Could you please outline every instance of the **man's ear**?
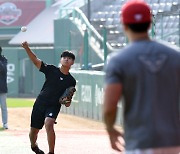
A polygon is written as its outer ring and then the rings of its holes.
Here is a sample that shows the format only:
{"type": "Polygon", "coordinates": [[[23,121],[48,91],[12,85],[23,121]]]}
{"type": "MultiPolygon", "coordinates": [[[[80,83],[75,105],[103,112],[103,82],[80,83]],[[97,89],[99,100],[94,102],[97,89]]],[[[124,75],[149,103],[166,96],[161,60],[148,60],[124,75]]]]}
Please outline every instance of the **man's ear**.
{"type": "Polygon", "coordinates": [[[128,31],[129,27],[125,24],[123,24],[123,28],[124,32],[128,31]]]}
{"type": "Polygon", "coordinates": [[[148,30],[152,28],[153,24],[154,23],[150,23],[148,29],[148,30]]]}

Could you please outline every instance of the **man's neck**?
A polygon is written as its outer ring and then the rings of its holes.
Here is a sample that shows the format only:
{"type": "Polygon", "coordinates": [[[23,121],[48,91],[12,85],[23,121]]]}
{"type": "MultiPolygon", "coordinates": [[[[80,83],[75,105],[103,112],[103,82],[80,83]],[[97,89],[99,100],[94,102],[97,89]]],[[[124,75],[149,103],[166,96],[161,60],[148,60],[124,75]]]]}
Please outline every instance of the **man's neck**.
{"type": "Polygon", "coordinates": [[[144,32],[146,33],[131,33],[129,37],[129,41],[131,42],[143,40],[150,40],[148,33],[144,32]]]}

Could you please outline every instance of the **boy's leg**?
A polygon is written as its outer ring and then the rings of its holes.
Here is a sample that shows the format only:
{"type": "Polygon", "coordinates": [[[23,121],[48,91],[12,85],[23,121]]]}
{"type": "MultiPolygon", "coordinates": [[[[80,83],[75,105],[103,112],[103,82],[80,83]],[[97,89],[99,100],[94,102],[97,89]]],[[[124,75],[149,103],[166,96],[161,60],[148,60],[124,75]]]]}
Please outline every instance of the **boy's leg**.
{"type": "Polygon", "coordinates": [[[56,138],[54,128],[54,124],[56,123],[55,121],[60,111],[61,106],[59,103],[58,105],[52,106],[48,108],[47,108],[46,112],[45,125],[46,130],[47,134],[47,138],[49,146],[49,153],[54,153],[55,145],[55,140],[56,138]]]}
{"type": "Polygon", "coordinates": [[[38,144],[36,144],[38,132],[39,132],[39,129],[37,129],[32,127],[30,128],[29,137],[31,145],[31,147],[34,147],[38,144]]]}
{"type": "Polygon", "coordinates": [[[38,135],[39,129],[38,129],[31,127],[29,135],[31,146],[32,151],[33,151],[37,154],[43,154],[45,153],[41,150],[39,148],[36,142],[37,141],[37,137],[38,135]]]}
{"type": "Polygon", "coordinates": [[[31,127],[30,130],[29,135],[31,146],[32,151],[33,151],[37,154],[43,154],[45,153],[41,150],[39,148],[36,141],[37,141],[38,134],[40,129],[42,129],[42,128],[44,124],[45,117],[44,112],[44,107],[40,105],[36,104],[38,103],[36,99],[36,101],[35,104],[34,104],[31,116],[31,125],[30,123],[31,127]]]}
{"type": "Polygon", "coordinates": [[[46,117],[45,122],[45,126],[47,134],[47,138],[49,146],[49,151],[50,153],[54,153],[55,143],[55,137],[56,139],[54,128],[55,119],[48,117],[46,117]]]}

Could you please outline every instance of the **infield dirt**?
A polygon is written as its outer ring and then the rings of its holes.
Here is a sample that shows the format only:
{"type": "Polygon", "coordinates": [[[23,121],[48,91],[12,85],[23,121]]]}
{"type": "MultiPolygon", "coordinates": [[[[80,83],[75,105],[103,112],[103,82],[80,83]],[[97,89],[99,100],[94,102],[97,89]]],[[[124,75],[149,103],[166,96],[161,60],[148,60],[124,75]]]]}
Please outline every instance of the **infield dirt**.
{"type": "MultiPolygon", "coordinates": [[[[57,125],[56,123],[55,128],[57,130],[71,129],[84,130],[104,130],[105,128],[103,123],[101,122],[96,121],[88,119],[66,114],[60,113],[56,121],[57,121],[57,125]]],[[[8,108],[8,115],[9,127],[10,129],[23,130],[29,130],[30,124],[30,119],[32,108],[28,108],[30,107],[26,108],[8,108]]]]}

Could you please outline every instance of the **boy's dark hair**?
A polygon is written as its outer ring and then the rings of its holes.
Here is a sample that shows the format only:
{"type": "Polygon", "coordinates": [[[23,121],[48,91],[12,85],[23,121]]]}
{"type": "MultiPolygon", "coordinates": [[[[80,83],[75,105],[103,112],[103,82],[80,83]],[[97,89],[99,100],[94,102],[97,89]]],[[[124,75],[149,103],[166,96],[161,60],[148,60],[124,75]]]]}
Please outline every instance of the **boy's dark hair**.
{"type": "Polygon", "coordinates": [[[75,55],[70,51],[66,50],[62,52],[61,57],[69,57],[73,59],[74,61],[75,59],[75,55]]]}
{"type": "Polygon", "coordinates": [[[144,22],[146,23],[132,24],[127,24],[127,26],[134,32],[138,32],[136,33],[143,32],[147,32],[151,23],[149,22],[144,22]]]}

